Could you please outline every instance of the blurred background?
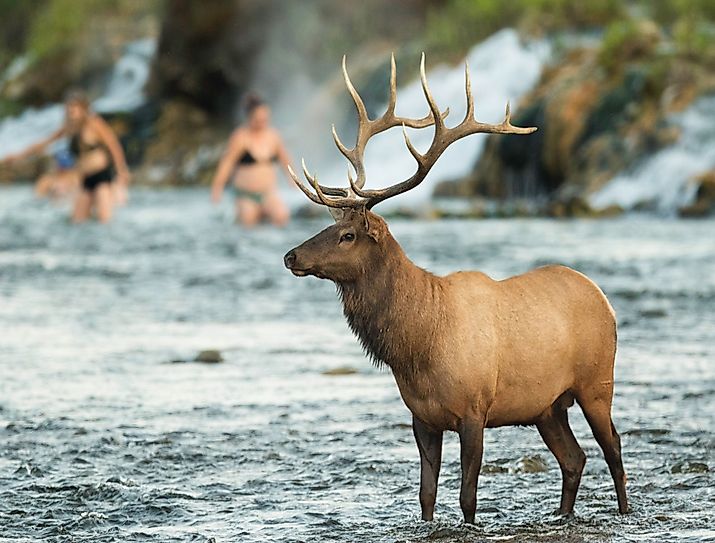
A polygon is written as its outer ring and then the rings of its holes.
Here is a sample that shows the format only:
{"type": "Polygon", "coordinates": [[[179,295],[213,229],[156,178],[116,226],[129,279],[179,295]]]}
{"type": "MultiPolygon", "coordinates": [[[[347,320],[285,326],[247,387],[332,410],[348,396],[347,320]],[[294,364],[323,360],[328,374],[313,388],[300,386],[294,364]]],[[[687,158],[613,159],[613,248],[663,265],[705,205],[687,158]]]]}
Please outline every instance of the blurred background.
{"type": "MultiPolygon", "coordinates": [[[[0,159],[44,137],[62,125],[64,91],[80,85],[121,137],[134,177],[129,202],[110,224],[69,224],[66,202],[35,199],[31,182],[53,164],[48,155],[0,166],[0,542],[288,542],[679,541],[715,541],[715,235],[715,3],[711,0],[362,0],[0,0],[0,159]],[[376,208],[413,262],[437,274],[476,268],[499,280],[551,262],[565,264],[585,273],[601,286],[617,312],[619,337],[613,415],[622,440],[632,514],[618,517],[609,470],[578,408],[570,410],[574,432],[589,457],[572,521],[549,514],[558,507],[562,473],[533,427],[501,428],[487,431],[476,529],[460,524],[458,439],[447,435],[435,524],[419,522],[419,464],[410,421],[390,372],[371,366],[345,323],[333,284],[313,278],[296,279],[283,266],[283,254],[333,222],[285,182],[281,192],[295,213],[289,228],[235,226],[232,197],[212,207],[207,186],[233,128],[243,120],[240,105],[245,92],[256,91],[267,99],[295,164],[303,157],[325,185],[345,185],[346,165],[329,135],[332,122],[346,144],[355,136],[355,113],[340,72],[342,54],[372,116],[384,111],[391,53],[397,58],[398,114],[421,117],[428,111],[418,80],[420,53],[426,51],[428,79],[437,101],[456,125],[465,110],[463,61],[469,61],[478,119],[498,123],[510,99],[516,123],[540,128],[528,137],[467,137],[447,150],[421,186],[376,208]]],[[[415,166],[398,129],[374,138],[367,150],[368,186],[387,186],[411,174],[415,166]]],[[[410,132],[415,146],[424,151],[433,135],[429,129],[410,132]]]]}
{"type": "MultiPolygon", "coordinates": [[[[534,137],[471,138],[450,150],[430,177],[430,184],[402,202],[425,204],[431,195],[460,198],[460,203],[441,207],[441,212],[464,215],[611,215],[631,210],[690,216],[709,214],[715,202],[715,4],[708,0],[597,0],[585,3],[566,0],[527,0],[502,3],[491,0],[400,0],[388,3],[370,0],[358,4],[326,1],[214,0],[198,3],[187,0],[2,0],[0,30],[0,158],[51,132],[60,123],[62,94],[70,87],[85,87],[95,100],[94,108],[110,119],[121,136],[139,185],[192,185],[208,183],[231,129],[240,121],[240,98],[248,91],[257,91],[273,106],[275,122],[283,131],[295,160],[304,155],[326,182],[345,183],[345,166],[333,148],[328,129],[333,122],[349,142],[355,119],[338,66],[346,53],[350,70],[373,115],[379,114],[386,100],[389,53],[395,51],[398,60],[399,112],[421,116],[427,109],[416,82],[420,51],[427,51],[433,90],[442,107],[451,106],[454,123],[464,109],[462,61],[469,58],[480,120],[497,122],[508,99],[514,102],[517,122],[540,127],[534,137]]],[[[369,177],[384,183],[410,172],[412,160],[397,135],[375,140],[368,154],[369,177]]],[[[48,165],[40,158],[0,172],[0,180],[32,179],[48,165]]],[[[417,144],[428,145],[430,134],[419,134],[417,144]]]]}

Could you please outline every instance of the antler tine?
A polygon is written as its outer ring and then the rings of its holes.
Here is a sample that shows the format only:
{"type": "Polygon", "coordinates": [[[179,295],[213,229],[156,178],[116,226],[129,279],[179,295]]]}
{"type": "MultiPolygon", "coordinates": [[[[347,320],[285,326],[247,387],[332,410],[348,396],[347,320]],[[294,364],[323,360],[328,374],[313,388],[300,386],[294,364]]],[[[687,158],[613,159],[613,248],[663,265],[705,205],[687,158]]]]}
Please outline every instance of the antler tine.
{"type": "Polygon", "coordinates": [[[361,189],[363,188],[358,186],[357,181],[357,180],[353,178],[348,167],[348,175],[347,173],[349,183],[352,190],[357,196],[362,197],[361,195],[366,193],[361,189]]]}
{"type": "Polygon", "coordinates": [[[328,198],[323,192],[320,185],[314,177],[310,179],[310,180],[321,203],[327,207],[336,208],[360,207],[365,204],[363,201],[355,198],[345,197],[347,198],[328,198]]]}
{"type": "MultiPolygon", "coordinates": [[[[342,188],[336,187],[331,187],[320,185],[322,192],[327,195],[332,196],[346,197],[350,195],[347,190],[342,188]]],[[[288,168],[290,176],[299,188],[305,193],[306,187],[302,183],[297,177],[295,173],[290,166],[288,168]]],[[[309,176],[305,164],[304,159],[301,159],[303,170],[307,178],[310,180],[312,176],[309,176]]],[[[323,203],[321,202],[315,202],[318,203],[323,203]]],[[[312,179],[311,182],[312,185],[312,179]]]]}
{"type": "Polygon", "coordinates": [[[301,161],[304,175],[315,190],[315,194],[311,193],[302,183],[298,181],[292,169],[290,171],[292,177],[303,191],[310,199],[316,203],[335,208],[361,207],[365,202],[349,195],[347,190],[328,187],[324,187],[318,183],[317,177],[309,173],[304,159],[301,161]],[[335,197],[329,198],[325,195],[332,191],[335,197]]]}
{"type": "Polygon", "coordinates": [[[351,151],[343,144],[338,135],[334,123],[331,127],[333,138],[336,145],[341,153],[348,158],[350,158],[351,151]]]}
{"type": "Polygon", "coordinates": [[[471,86],[471,82],[468,61],[465,61],[465,91],[467,103],[467,109],[465,115],[464,121],[474,118],[474,103],[472,91],[471,86]]]}
{"type": "Polygon", "coordinates": [[[425,67],[426,61],[426,57],[423,51],[421,58],[420,67],[420,77],[423,91],[431,111],[431,115],[434,120],[436,130],[444,126],[444,120],[428,86],[425,67]]]}
{"type": "Polygon", "coordinates": [[[501,123],[496,125],[478,122],[474,119],[466,121],[456,128],[463,128],[467,131],[464,135],[479,133],[508,134],[515,135],[523,135],[530,134],[536,131],[538,127],[518,127],[511,124],[511,112],[510,103],[507,101],[504,120],[501,123]]]}
{"type": "Polygon", "coordinates": [[[411,142],[407,133],[404,123],[402,126],[403,136],[407,147],[410,152],[417,162],[418,164],[422,164],[425,157],[420,153],[416,149],[411,142]]]}
{"type": "Polygon", "coordinates": [[[387,110],[384,116],[390,115],[390,116],[394,115],[394,111],[396,106],[397,89],[396,88],[396,65],[394,51],[391,55],[390,63],[389,100],[387,110]]]}
{"type": "MultiPolygon", "coordinates": [[[[321,192],[328,195],[333,196],[340,196],[345,197],[349,196],[347,190],[341,188],[333,187],[329,187],[318,184],[321,192]]],[[[317,184],[317,177],[309,173],[306,166],[304,159],[301,159],[301,162],[304,174],[311,184],[312,185],[317,184]]]]}
{"type": "Polygon", "coordinates": [[[346,189],[335,187],[330,187],[323,185],[319,185],[324,194],[331,196],[347,197],[350,195],[346,189]]]}
{"type": "Polygon", "coordinates": [[[311,175],[307,168],[304,158],[303,160],[302,158],[301,163],[304,175],[309,182],[313,187],[321,203],[325,205],[329,205],[326,197],[323,193],[319,185],[315,176],[311,175]]]}
{"type": "Polygon", "coordinates": [[[346,61],[346,55],[344,55],[342,61],[342,66],[343,74],[346,86],[353,100],[356,107],[359,119],[359,124],[365,124],[370,122],[365,105],[351,81],[347,70],[346,61]]]}
{"type": "Polygon", "coordinates": [[[298,187],[309,199],[315,203],[320,204],[324,203],[315,195],[311,192],[299,178],[295,173],[290,164],[287,168],[289,173],[291,177],[294,182],[298,187]]]}

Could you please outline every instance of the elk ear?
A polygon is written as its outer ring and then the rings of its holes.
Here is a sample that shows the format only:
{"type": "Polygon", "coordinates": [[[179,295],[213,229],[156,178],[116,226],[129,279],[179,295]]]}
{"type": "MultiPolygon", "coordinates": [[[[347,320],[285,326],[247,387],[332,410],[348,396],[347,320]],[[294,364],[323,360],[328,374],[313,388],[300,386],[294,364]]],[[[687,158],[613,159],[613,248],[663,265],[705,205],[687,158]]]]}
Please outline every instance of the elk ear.
{"type": "Polygon", "coordinates": [[[329,207],[328,209],[335,222],[338,222],[344,218],[344,210],[341,208],[335,208],[329,207]]]}
{"type": "Polygon", "coordinates": [[[366,212],[364,217],[365,223],[365,227],[367,235],[376,242],[378,242],[383,238],[385,227],[384,223],[380,220],[375,219],[374,216],[371,219],[366,212]]]}

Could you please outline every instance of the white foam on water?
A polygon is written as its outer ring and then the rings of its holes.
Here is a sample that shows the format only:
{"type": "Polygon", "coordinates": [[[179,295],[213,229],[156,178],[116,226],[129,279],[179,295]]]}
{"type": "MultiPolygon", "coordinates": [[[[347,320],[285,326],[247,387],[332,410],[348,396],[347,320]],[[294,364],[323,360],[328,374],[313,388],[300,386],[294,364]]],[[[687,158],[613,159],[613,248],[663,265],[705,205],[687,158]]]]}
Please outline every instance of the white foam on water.
{"type": "Polygon", "coordinates": [[[623,172],[615,177],[603,188],[590,196],[590,205],[596,209],[602,209],[615,204],[628,211],[640,205],[646,205],[663,214],[675,214],[680,207],[690,204],[694,199],[697,188],[692,182],[692,178],[715,167],[715,96],[707,96],[699,99],[683,113],[673,117],[672,121],[681,128],[682,132],[678,142],[645,158],[633,171],[623,172]]]}
{"type": "MultiPolygon", "coordinates": [[[[514,29],[504,29],[472,48],[465,59],[469,65],[477,119],[484,122],[497,123],[503,120],[507,100],[515,108],[523,96],[537,84],[545,62],[550,58],[550,47],[546,41],[522,42],[514,29]]],[[[487,135],[474,135],[459,141],[450,146],[432,169],[427,179],[419,186],[392,202],[388,201],[380,205],[383,209],[391,205],[408,206],[420,205],[429,199],[437,182],[467,175],[473,168],[484,147],[487,135]]],[[[413,174],[417,165],[407,149],[400,129],[394,129],[372,139],[366,149],[367,188],[383,187],[404,180],[413,174]]],[[[464,64],[429,66],[429,55],[427,61],[429,88],[442,111],[449,106],[448,126],[454,126],[463,119],[466,109],[464,64]]],[[[398,89],[396,114],[409,117],[423,117],[429,110],[418,78],[398,89]]],[[[320,181],[329,185],[347,185],[347,162],[336,150],[336,159],[330,166],[321,168],[320,181]]],[[[430,145],[434,132],[429,128],[421,130],[407,130],[410,139],[417,149],[424,152],[430,145]]],[[[417,66],[409,66],[397,59],[398,79],[410,70],[417,76],[417,66]]],[[[299,201],[303,195],[292,194],[290,200],[299,201]]],[[[343,142],[351,148],[353,142],[343,137],[343,142]]],[[[384,111],[384,106],[375,110],[384,111]]]]}
{"type": "MultiPolygon", "coordinates": [[[[102,114],[131,111],[145,102],[144,87],[149,77],[151,61],[155,51],[155,39],[144,39],[127,44],[125,51],[113,68],[105,93],[93,103],[94,109],[102,114]]],[[[49,136],[61,127],[64,117],[64,109],[62,104],[55,104],[44,107],[28,109],[18,116],[6,118],[0,121],[0,159],[6,156],[23,150],[29,146],[49,136]]]]}

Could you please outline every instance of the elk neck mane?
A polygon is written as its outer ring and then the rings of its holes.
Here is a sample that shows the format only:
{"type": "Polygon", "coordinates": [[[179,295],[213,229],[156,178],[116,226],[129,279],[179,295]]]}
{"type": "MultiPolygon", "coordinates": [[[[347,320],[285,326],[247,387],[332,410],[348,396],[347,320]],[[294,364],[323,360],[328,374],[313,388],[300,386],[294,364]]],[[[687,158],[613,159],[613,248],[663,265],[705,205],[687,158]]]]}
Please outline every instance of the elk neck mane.
{"type": "Polygon", "coordinates": [[[439,330],[444,314],[444,295],[440,278],[420,268],[411,262],[395,239],[387,231],[385,237],[380,241],[371,261],[365,262],[358,280],[352,282],[336,283],[343,304],[344,314],[352,331],[356,334],[366,352],[377,366],[387,364],[393,371],[408,377],[416,374],[428,364],[439,336],[439,330]]]}

